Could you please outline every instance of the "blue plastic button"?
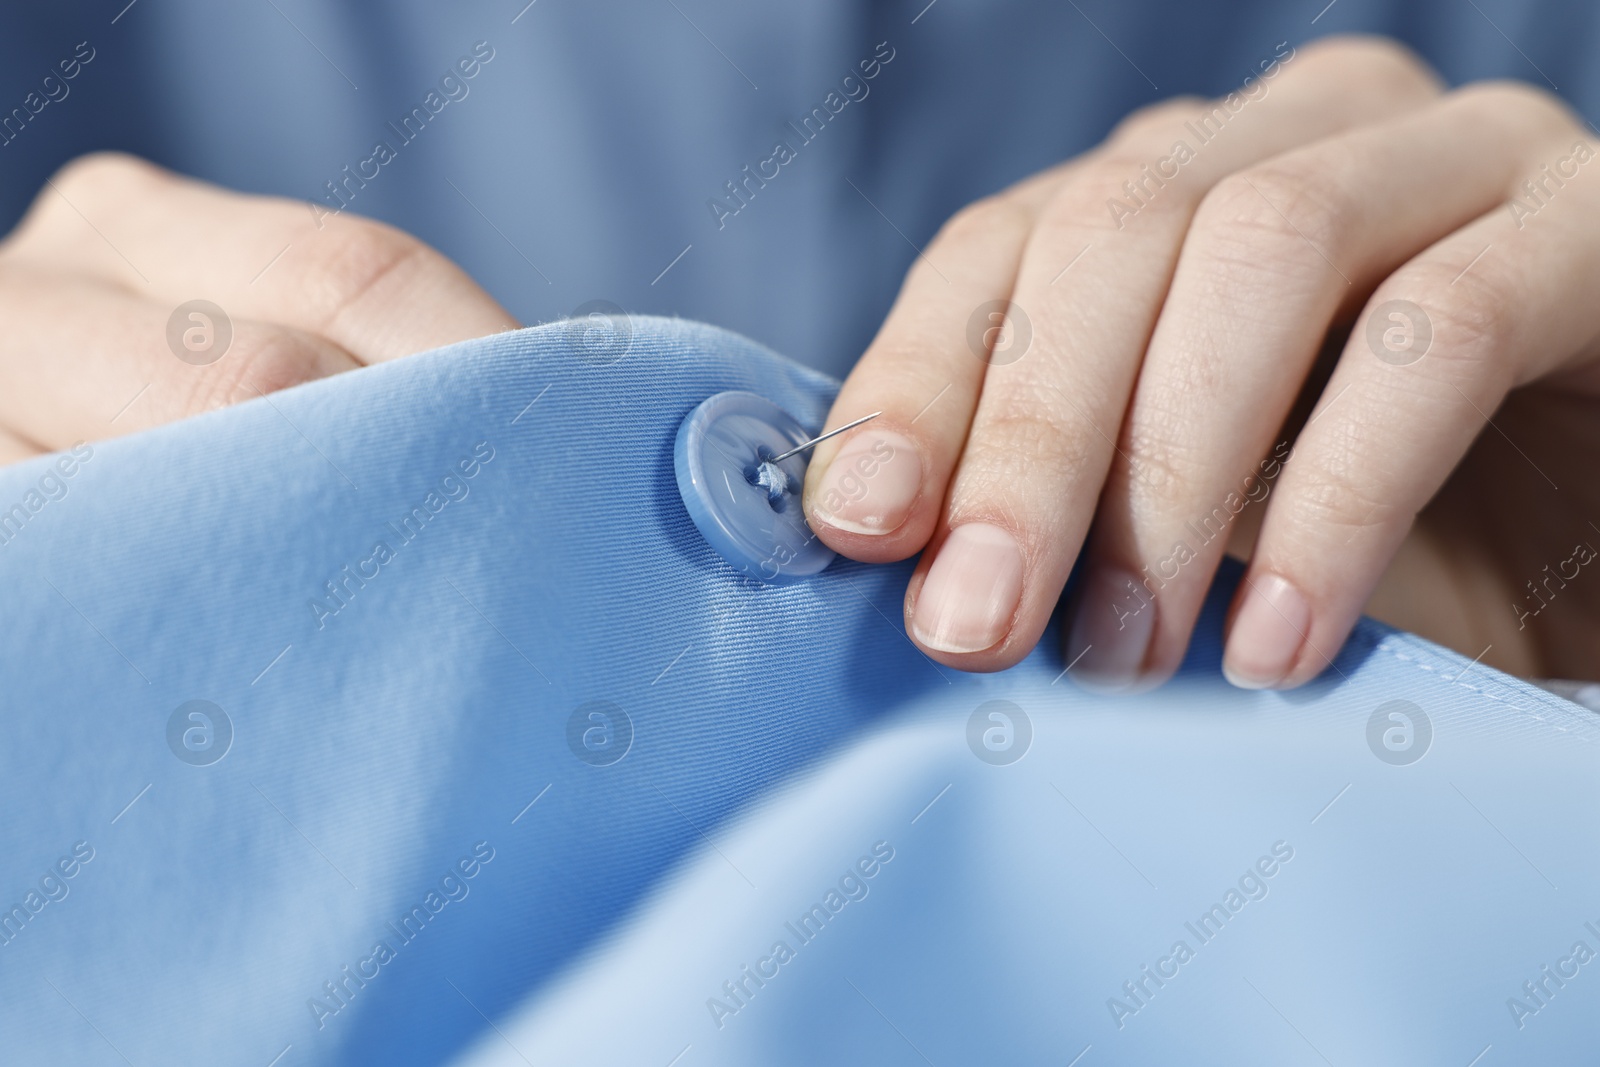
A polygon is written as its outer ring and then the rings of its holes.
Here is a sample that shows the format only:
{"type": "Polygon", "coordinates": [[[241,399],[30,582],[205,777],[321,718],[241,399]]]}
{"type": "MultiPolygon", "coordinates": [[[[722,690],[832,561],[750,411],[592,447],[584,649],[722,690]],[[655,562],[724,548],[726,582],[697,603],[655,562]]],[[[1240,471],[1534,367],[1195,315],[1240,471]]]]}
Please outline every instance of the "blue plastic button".
{"type": "Polygon", "coordinates": [[[795,419],[772,402],[749,392],[729,391],[705,399],[681,424],[674,449],[677,483],[689,515],[708,543],[733,567],[764,582],[781,583],[810,577],[824,570],[836,556],[809,528],[802,513],[801,496],[810,453],[801,453],[774,464],[767,462],[813,437],[795,419]]]}

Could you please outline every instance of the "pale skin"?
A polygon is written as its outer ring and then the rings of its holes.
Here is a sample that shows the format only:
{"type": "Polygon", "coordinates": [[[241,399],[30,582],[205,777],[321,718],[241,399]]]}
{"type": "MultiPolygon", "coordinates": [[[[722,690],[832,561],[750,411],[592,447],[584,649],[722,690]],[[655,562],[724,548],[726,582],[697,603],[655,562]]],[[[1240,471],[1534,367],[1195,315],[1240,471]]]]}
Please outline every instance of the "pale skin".
{"type": "MultiPolygon", "coordinates": [[[[1208,586],[1227,546],[1250,561],[1229,616],[1224,672],[1238,686],[1293,688],[1324,672],[1363,609],[1515,673],[1592,679],[1600,665],[1600,579],[1572,560],[1579,541],[1599,545],[1600,357],[1600,169],[1587,128],[1554,97],[1517,83],[1479,84],[1448,93],[1419,59],[1385,41],[1344,38],[1306,47],[1284,61],[1203,147],[1191,128],[1218,103],[1181,98],[1134,113],[1098,149],[962,210],[927,247],[830,413],[829,426],[882,410],[877,420],[821,446],[807,476],[807,513],[822,540],[846,556],[879,563],[923,553],[905,595],[906,629],[924,653],[950,667],[985,671],[1009,667],[1035,647],[1081,553],[1087,577],[1064,625],[1064,658],[1083,685],[1122,692],[1158,685],[1180,664],[1208,586]],[[1424,309],[1433,336],[1424,357],[1402,366],[1377,357],[1365,321],[1396,299],[1424,309]],[[973,309],[1008,299],[1028,317],[1032,341],[1019,359],[983,361],[968,343],[973,309]],[[1535,213],[1507,209],[1529,177],[1547,180],[1535,213]],[[1136,212],[1125,185],[1165,158],[1163,186],[1147,183],[1136,212]],[[1325,334],[1353,324],[1349,341],[1318,365],[1325,334]],[[1179,139],[1196,149],[1181,165],[1171,157],[1179,139]],[[1565,167],[1559,188],[1540,167],[1565,167]],[[1545,587],[1546,565],[1568,577],[1545,587]]],[[[995,350],[1016,338],[993,330],[995,350]]]]}
{"type": "MultiPolygon", "coordinates": [[[[819,446],[808,473],[805,510],[819,536],[845,556],[880,563],[922,554],[904,601],[908,634],[933,659],[961,670],[1002,670],[1035,647],[1080,554],[1090,576],[1067,617],[1064,652],[1079,682],[1106,690],[1147,689],[1176,669],[1224,548],[1251,561],[1230,615],[1225,672],[1243,687],[1295,687],[1323,672],[1363,610],[1516,673],[1586,679],[1600,668],[1600,575],[1573,561],[1578,542],[1600,543],[1600,349],[1600,161],[1574,161],[1591,132],[1555,98],[1521,84],[1483,84],[1447,92],[1417,58],[1384,41],[1344,38],[1306,47],[1280,60],[1216,136],[1177,162],[1172,149],[1218,102],[1179,98],[1135,113],[1101,147],[962,210],[922,252],[884,324],[838,396],[829,428],[880,410],[879,418],[819,446]],[[1432,340],[1415,362],[1377,358],[1365,321],[1394,300],[1423,310],[1432,340]],[[1032,337],[1019,359],[998,358],[1019,325],[1005,302],[1026,312],[1032,337]],[[1507,210],[1527,179],[1545,180],[1534,211],[1507,210]],[[1002,308],[976,349],[969,343],[975,308],[1002,308]],[[1351,335],[1319,361],[1325,335],[1351,335]]],[[[148,427],[334,373],[514,327],[514,319],[455,265],[408,234],[350,215],[314,220],[302,202],[237,195],[119,155],[79,159],[56,175],[0,250],[0,463],[148,427]],[[227,358],[199,367],[175,359],[165,339],[169,314],[199,293],[228,311],[235,331],[227,358]]]]}
{"type": "Polygon", "coordinates": [[[19,226],[0,245],[0,317],[7,325],[0,343],[0,462],[144,429],[306,381],[517,326],[512,316],[446,257],[397,229],[351,215],[313,217],[305,202],[241,195],[179,176],[124,154],[98,154],[76,160],[50,179],[19,226]],[[226,357],[200,367],[176,359],[166,340],[169,315],[199,293],[225,310],[234,332],[226,357]]]}

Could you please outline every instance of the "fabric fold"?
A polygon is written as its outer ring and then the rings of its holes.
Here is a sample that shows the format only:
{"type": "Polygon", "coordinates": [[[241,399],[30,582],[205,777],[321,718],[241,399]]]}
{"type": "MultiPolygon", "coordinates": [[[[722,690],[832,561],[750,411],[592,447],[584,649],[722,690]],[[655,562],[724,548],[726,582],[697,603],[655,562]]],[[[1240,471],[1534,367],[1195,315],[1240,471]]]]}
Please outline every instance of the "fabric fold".
{"type": "Polygon", "coordinates": [[[0,471],[0,497],[28,513],[0,548],[11,625],[0,652],[7,718],[0,778],[0,1034],[16,1062],[313,1064],[513,1061],[662,1062],[815,1062],[859,1054],[886,1062],[1044,1061],[1151,1062],[1217,1034],[1217,1063],[1309,1056],[1288,1017],[1336,1062],[1390,1062],[1518,1042],[1533,1057],[1593,1040],[1595,992],[1578,976],[1536,1004],[1522,984],[1569,957],[1595,912],[1592,714],[1408,636],[1365,622],[1328,676],[1297,694],[1241,694],[1217,677],[1220,589],[1176,683],[1141,701],[1098,700],[1073,688],[1051,638],[1014,671],[969,677],[931,663],[905,639],[899,606],[910,567],[836,562],[814,579],[772,587],[738,576],[697,534],[673,482],[672,443],[682,417],[715,391],[747,389],[819,427],[837,384],[736,335],[687,321],[632,317],[624,344],[592,345],[567,322],[496,336],[307,385],[180,423],[0,471]],[[1217,902],[1227,927],[1162,985],[1142,977],[1217,902]],[[771,945],[816,904],[820,934],[777,964],[771,945]],[[1423,713],[1406,724],[1375,715],[1395,700],[1423,713]]]}

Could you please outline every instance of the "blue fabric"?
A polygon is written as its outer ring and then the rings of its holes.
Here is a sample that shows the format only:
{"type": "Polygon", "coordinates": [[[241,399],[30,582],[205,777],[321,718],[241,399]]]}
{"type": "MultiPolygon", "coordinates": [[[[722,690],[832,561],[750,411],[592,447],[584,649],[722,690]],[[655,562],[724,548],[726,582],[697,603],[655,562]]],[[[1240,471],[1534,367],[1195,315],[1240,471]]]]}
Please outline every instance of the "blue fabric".
{"type": "Polygon", "coordinates": [[[1575,1062],[1599,1032],[1600,964],[1572,962],[1575,942],[1600,950],[1593,764],[1600,723],[1593,715],[1416,639],[1365,623],[1324,680],[1294,694],[1239,693],[1217,677],[1220,588],[1178,682],[1142,700],[1098,700],[1074,689],[1051,639],[1015,670],[972,677],[934,666],[903,635],[898,607],[908,569],[839,562],[813,580],[768,588],[739,580],[694,531],[675,488],[671,447],[681,418],[711,393],[751,389],[818,426],[836,385],[736,335],[682,321],[638,318],[627,356],[598,367],[559,325],[511,333],[325,380],[188,421],[0,470],[0,517],[13,515],[0,556],[10,629],[0,648],[6,739],[0,760],[0,906],[0,1018],[5,1063],[196,1064],[669,1063],[1069,1063],[1210,1063],[1432,1063],[1575,1062]],[[778,939],[866,856],[863,889],[741,1006],[723,990],[778,939]],[[1414,702],[1432,724],[1420,762],[1386,763],[1367,739],[1371,713],[1396,698],[1414,702]],[[993,766],[968,740],[973,712],[1009,700],[1032,724],[1021,761],[993,766]],[[1193,957],[1141,1003],[1122,989],[1190,938],[1193,957]],[[1210,944],[1185,931],[1216,903],[1225,907],[1210,944]],[[1241,878],[1277,851],[1263,900],[1241,878]],[[1558,988],[1540,967],[1576,967],[1558,988]]]}
{"type": "MultiPolygon", "coordinates": [[[[0,115],[22,103],[82,40],[96,52],[59,103],[47,103],[0,152],[0,224],[15,220],[52,170],[82,151],[118,147],[229,187],[338,206],[328,190],[385,140],[398,152],[370,183],[346,188],[349,210],[395,223],[450,254],[523,322],[551,321],[598,297],[638,312],[682,315],[734,328],[808,365],[842,376],[880,325],[906,270],[940,224],[963,205],[1093,146],[1133,107],[1183,93],[1224,94],[1278,50],[1334,32],[1390,34],[1415,48],[1453,84],[1493,77],[1517,78],[1560,93],[1592,121],[1600,121],[1600,7],[1582,0],[1076,0],[1069,4],[1030,0],[811,0],[795,5],[716,0],[538,0],[277,0],[245,3],[175,0],[62,0],[15,6],[0,37],[0,115]],[[894,57],[808,144],[789,131],[883,43],[894,57]],[[408,143],[393,130],[480,40],[495,54],[408,143]],[[706,204],[770,155],[780,136],[799,153],[733,217],[719,220],[706,204]]],[[[297,269],[297,247],[276,268],[297,269]]]]}

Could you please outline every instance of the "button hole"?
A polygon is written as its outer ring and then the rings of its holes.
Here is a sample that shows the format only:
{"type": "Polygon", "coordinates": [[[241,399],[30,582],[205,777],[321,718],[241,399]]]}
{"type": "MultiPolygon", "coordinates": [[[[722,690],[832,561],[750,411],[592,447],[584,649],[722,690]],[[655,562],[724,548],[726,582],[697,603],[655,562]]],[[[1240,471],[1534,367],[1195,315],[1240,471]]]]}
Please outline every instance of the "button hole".
{"type": "Polygon", "coordinates": [[[744,474],[747,483],[764,491],[769,505],[775,512],[782,513],[787,510],[791,488],[788,475],[781,467],[769,461],[774,452],[762,445],[757,451],[757,461],[745,469],[744,474]]]}

